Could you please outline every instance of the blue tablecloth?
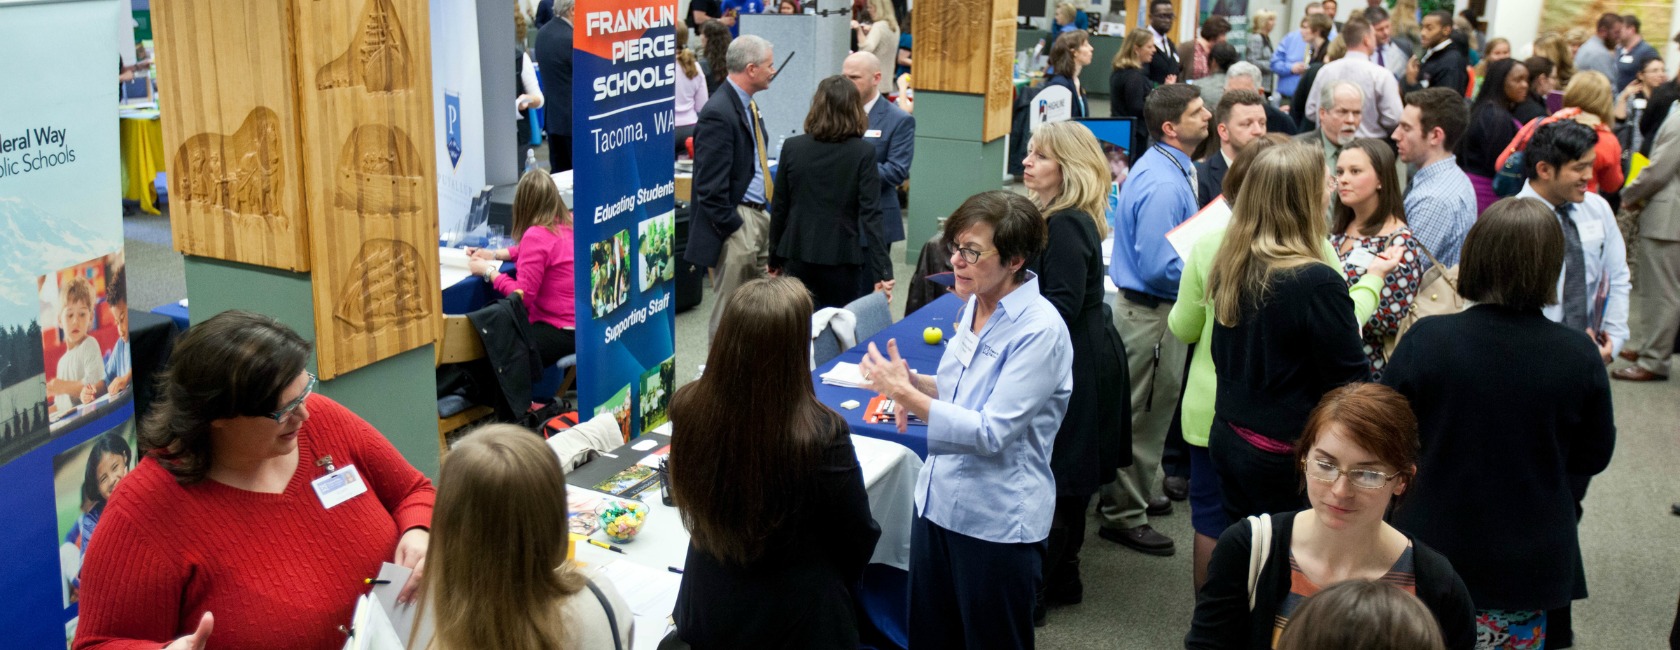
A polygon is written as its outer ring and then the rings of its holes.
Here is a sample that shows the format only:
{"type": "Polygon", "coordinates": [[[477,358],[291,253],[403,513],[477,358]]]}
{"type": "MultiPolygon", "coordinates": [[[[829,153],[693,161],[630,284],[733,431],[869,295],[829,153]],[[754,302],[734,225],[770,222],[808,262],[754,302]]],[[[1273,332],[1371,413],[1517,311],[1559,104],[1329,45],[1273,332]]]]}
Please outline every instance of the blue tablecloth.
{"type": "Polygon", "coordinates": [[[911,425],[906,433],[900,434],[893,423],[873,424],[862,419],[866,405],[877,394],[871,391],[823,384],[819,376],[841,362],[859,363],[867,350],[867,343],[872,342],[886,355],[887,340],[897,338],[900,354],[917,373],[935,375],[946,345],[930,345],[924,342],[923,331],[928,327],[938,327],[945,331],[944,339],[949,341],[962,304],[954,295],[946,294],[878,333],[873,337],[820,366],[813,373],[817,399],[844,416],[854,434],[896,442],[904,445],[925,459],[927,454],[925,427],[911,425]],[[856,409],[844,409],[839,405],[846,400],[857,400],[861,405],[856,409]]]}
{"type": "Polygon", "coordinates": [[[188,307],[181,305],[177,302],[172,302],[157,307],[151,310],[151,313],[167,317],[174,321],[178,330],[182,332],[186,331],[190,326],[190,320],[188,307]]]}

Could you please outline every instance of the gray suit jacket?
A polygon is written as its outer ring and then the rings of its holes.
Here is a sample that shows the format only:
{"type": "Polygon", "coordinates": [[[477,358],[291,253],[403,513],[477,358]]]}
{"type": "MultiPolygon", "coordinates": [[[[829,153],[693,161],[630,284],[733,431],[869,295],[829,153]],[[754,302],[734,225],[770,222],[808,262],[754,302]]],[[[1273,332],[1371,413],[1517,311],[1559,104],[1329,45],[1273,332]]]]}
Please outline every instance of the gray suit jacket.
{"type": "Polygon", "coordinates": [[[1649,164],[1632,183],[1621,191],[1624,204],[1647,201],[1639,219],[1640,229],[1639,236],[1664,241],[1680,241],[1680,183],[1676,180],[1680,172],[1680,116],[1680,111],[1671,110],[1656,133],[1649,164]]]}
{"type": "Polygon", "coordinates": [[[874,146],[881,191],[879,206],[888,244],[905,239],[902,211],[896,189],[908,178],[914,154],[915,118],[883,97],[876,100],[868,115],[869,126],[864,139],[874,146]]]}

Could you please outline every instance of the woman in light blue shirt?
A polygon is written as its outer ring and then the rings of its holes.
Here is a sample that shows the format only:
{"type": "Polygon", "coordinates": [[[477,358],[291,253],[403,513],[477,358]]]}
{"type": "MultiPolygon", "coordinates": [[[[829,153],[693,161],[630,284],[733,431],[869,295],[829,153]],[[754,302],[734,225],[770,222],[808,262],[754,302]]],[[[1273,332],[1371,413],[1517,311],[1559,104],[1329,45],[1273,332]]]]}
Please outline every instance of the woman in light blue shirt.
{"type": "Polygon", "coordinates": [[[905,411],[927,422],[928,458],[917,481],[916,502],[918,515],[912,531],[910,645],[919,650],[968,647],[1033,648],[1033,609],[1056,498],[1049,456],[1072,391],[1072,346],[1067,328],[1053,306],[1040,295],[1037,277],[1023,267],[1047,245],[1047,223],[1027,198],[1000,190],[972,196],[945,221],[944,240],[951,255],[956,293],[969,298],[934,377],[912,374],[891,340],[885,355],[872,345],[860,369],[870,388],[899,403],[899,430],[905,430],[905,411]]]}

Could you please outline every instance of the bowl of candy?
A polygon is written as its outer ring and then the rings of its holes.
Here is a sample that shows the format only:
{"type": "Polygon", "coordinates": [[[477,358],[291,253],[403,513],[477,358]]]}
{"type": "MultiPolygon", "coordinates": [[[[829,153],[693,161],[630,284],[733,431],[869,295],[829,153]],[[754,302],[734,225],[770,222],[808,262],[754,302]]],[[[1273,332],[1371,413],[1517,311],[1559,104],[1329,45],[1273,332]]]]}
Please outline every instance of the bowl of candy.
{"type": "Polygon", "coordinates": [[[626,544],[634,540],[641,530],[649,511],[644,504],[633,501],[621,501],[604,504],[597,509],[601,529],[613,543],[626,544]]]}

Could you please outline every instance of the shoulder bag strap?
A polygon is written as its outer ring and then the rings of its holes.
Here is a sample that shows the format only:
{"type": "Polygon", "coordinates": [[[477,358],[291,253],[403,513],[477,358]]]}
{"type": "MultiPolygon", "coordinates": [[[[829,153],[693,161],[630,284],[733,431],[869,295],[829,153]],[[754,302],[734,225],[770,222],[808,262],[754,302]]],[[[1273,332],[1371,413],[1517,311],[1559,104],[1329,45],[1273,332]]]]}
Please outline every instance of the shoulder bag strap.
{"type": "Polygon", "coordinates": [[[592,579],[586,579],[586,585],[600,603],[609,623],[613,640],[614,650],[623,650],[623,645],[620,637],[613,606],[602,590],[596,585],[592,579]]]}
{"type": "MultiPolygon", "coordinates": [[[[1446,272],[1448,267],[1441,264],[1430,252],[1427,246],[1420,238],[1416,237],[1414,232],[1414,236],[1410,239],[1416,243],[1423,252],[1426,258],[1430,260],[1433,268],[1440,268],[1440,273],[1439,277],[1457,294],[1457,290],[1456,285],[1446,272]]],[[[1420,282],[1422,286],[1427,286],[1427,284],[1420,275],[1420,282]]]]}
{"type": "Polygon", "coordinates": [[[1249,611],[1253,611],[1256,605],[1258,580],[1269,558],[1272,533],[1271,515],[1264,513],[1258,516],[1246,517],[1251,527],[1251,552],[1248,575],[1249,611]]]}

